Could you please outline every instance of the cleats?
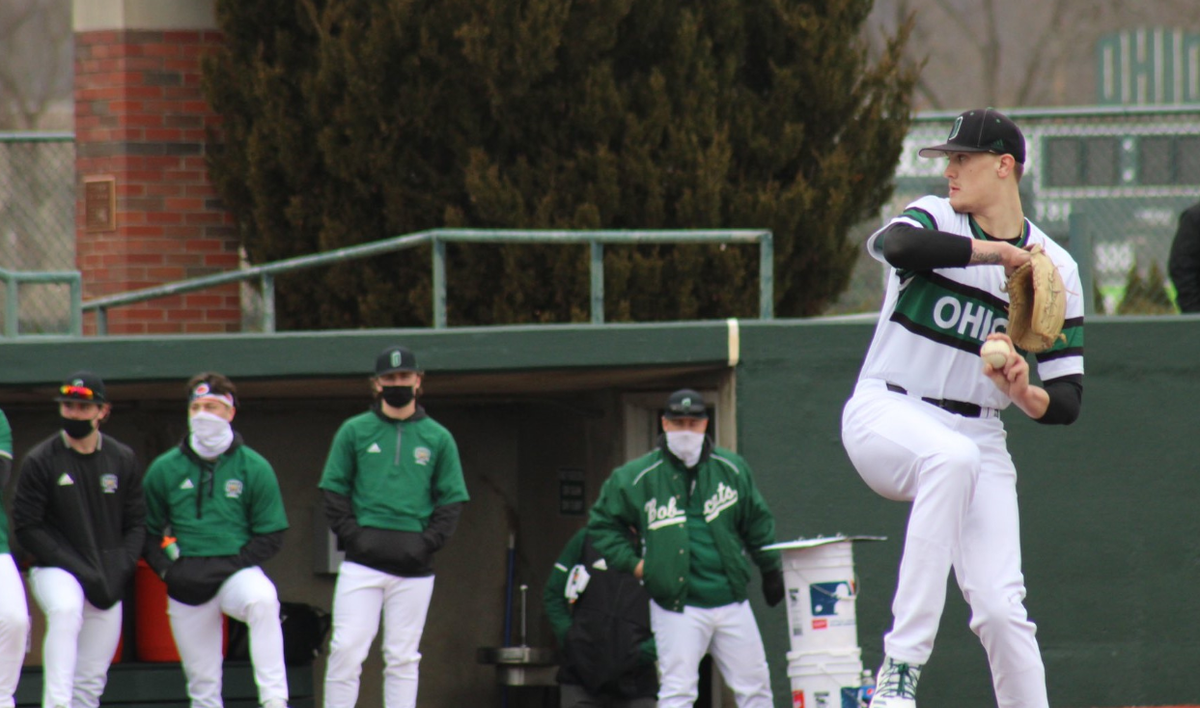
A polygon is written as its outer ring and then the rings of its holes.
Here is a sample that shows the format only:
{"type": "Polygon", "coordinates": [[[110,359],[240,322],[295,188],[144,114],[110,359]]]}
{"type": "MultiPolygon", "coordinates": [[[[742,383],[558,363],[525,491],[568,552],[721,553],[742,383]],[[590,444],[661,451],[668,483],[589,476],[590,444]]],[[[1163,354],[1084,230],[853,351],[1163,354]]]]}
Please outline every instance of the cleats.
{"type": "Polygon", "coordinates": [[[888,657],[880,668],[877,676],[875,692],[869,708],[916,708],[916,688],[923,665],[911,664],[896,661],[888,657]]]}

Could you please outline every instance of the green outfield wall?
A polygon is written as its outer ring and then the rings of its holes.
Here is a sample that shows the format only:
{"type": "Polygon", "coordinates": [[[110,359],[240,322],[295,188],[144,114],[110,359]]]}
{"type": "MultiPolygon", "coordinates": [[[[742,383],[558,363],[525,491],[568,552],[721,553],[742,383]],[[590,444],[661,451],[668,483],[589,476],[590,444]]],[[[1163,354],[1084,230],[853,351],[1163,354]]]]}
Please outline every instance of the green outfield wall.
{"type": "MultiPolygon", "coordinates": [[[[422,652],[422,705],[499,705],[491,669],[473,664],[475,647],[499,644],[504,605],[504,546],[509,531],[520,531],[518,577],[530,586],[529,643],[552,641],[537,604],[551,562],[582,518],[557,513],[558,472],[568,467],[584,470],[589,503],[609,470],[624,459],[629,401],[689,384],[720,392],[722,425],[736,432],[736,446],[752,465],[777,519],[779,539],[840,533],[886,535],[889,541],[855,546],[860,640],[867,665],[878,663],[908,507],[871,494],[853,471],[840,445],[839,417],[873,329],[871,320],[792,320],[587,326],[577,325],[429,330],[383,330],[300,334],[23,340],[0,344],[0,404],[12,420],[18,456],[55,428],[52,388],[70,370],[89,367],[105,377],[116,405],[109,431],[149,458],[178,440],[183,428],[182,381],[199,370],[218,369],[242,385],[244,402],[234,425],[277,466],[292,523],[282,555],[267,565],[285,597],[328,607],[333,577],[312,573],[315,488],[325,449],[339,421],[366,405],[365,379],[374,354],[385,345],[402,341],[417,351],[426,370],[426,405],[459,437],[472,496],[458,534],[439,560],[438,582],[422,652]]],[[[1084,405],[1081,420],[1066,429],[1032,424],[1014,409],[1004,415],[1019,473],[1027,597],[1047,665],[1051,704],[1063,708],[1200,704],[1200,611],[1190,594],[1200,583],[1200,434],[1197,429],[1200,383],[1194,361],[1200,346],[1200,316],[1094,319],[1087,324],[1084,405]]],[[[993,706],[984,654],[967,626],[968,611],[951,580],[950,601],[921,688],[922,708],[993,706]]],[[[790,706],[785,612],[760,603],[756,579],[752,596],[772,665],[778,707],[790,706]]],[[[364,701],[379,673],[369,664],[364,672],[364,701]]]]}

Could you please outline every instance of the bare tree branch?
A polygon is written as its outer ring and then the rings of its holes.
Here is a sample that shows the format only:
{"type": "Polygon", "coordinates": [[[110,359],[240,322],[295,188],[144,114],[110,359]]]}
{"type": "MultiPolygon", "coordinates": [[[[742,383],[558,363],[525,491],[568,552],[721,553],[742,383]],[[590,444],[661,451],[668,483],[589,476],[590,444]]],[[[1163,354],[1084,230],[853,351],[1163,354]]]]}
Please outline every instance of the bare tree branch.
{"type": "Polygon", "coordinates": [[[1054,0],[1049,21],[1043,25],[1043,29],[1033,44],[1033,51],[1028,56],[1023,77],[1014,98],[1016,106],[1029,104],[1038,80],[1044,81],[1048,72],[1044,70],[1046,56],[1051,47],[1056,47],[1056,53],[1061,53],[1061,45],[1052,41],[1053,36],[1062,36],[1062,22],[1069,0],[1054,0]]]}
{"type": "Polygon", "coordinates": [[[71,67],[69,62],[73,36],[71,28],[69,0],[1,0],[0,5],[0,128],[36,129],[55,102],[69,99],[71,94],[71,67]]]}
{"type": "Polygon", "coordinates": [[[934,4],[944,12],[973,43],[978,43],[979,39],[976,31],[967,20],[959,9],[946,0],[933,0],[934,4]]]}
{"type": "Polygon", "coordinates": [[[982,84],[985,91],[985,102],[989,105],[995,105],[999,103],[999,78],[1001,74],[1001,55],[1000,36],[995,9],[994,0],[983,0],[984,34],[984,39],[980,47],[982,84]]]}

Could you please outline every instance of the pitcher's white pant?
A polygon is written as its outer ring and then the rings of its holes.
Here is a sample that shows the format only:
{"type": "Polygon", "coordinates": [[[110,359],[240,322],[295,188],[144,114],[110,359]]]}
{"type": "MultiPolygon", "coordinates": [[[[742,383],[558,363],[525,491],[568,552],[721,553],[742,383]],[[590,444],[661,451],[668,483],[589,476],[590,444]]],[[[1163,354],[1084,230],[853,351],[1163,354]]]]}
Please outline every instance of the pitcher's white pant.
{"type": "Polygon", "coordinates": [[[433,589],[434,577],[399,577],[344,560],[338,573],[333,602],[333,631],[324,684],[324,708],[353,708],[357,701],[362,664],[378,630],[381,610],[383,616],[384,708],[413,708],[416,704],[420,654],[418,650],[433,589]]]}
{"type": "Polygon", "coordinates": [[[26,652],[26,644],[29,628],[29,618],[24,587],[18,570],[10,554],[4,552],[0,557],[0,708],[11,708],[15,705],[14,695],[19,679],[21,668],[26,652]]]}
{"type": "Polygon", "coordinates": [[[35,600],[46,616],[46,631],[43,646],[43,708],[70,706],[74,708],[96,708],[106,683],[108,670],[120,640],[122,625],[122,605],[120,601],[107,610],[98,609],[86,600],[81,586],[73,575],[62,569],[50,567],[35,567],[30,570],[30,584],[35,600]]]}
{"type": "Polygon", "coordinates": [[[883,381],[862,380],[843,410],[842,435],[845,448],[858,473],[874,491],[889,499],[912,502],[893,607],[894,625],[883,641],[886,654],[899,661],[921,665],[929,659],[945,602],[947,576],[952,566],[972,614],[969,626],[980,638],[988,657],[999,708],[1043,708],[1048,705],[1043,664],[1035,636],[1036,626],[1028,620],[1023,603],[1025,592],[1021,561],[1015,467],[1005,445],[1006,433],[999,418],[967,418],[930,405],[913,396],[888,391],[883,381]]]}
{"type": "Polygon", "coordinates": [[[168,598],[168,611],[172,632],[187,679],[192,708],[222,708],[222,613],[243,622],[248,626],[250,655],[260,703],[266,706],[286,706],[288,696],[279,603],[275,586],[258,566],[240,569],[223,582],[215,597],[201,605],[193,606],[168,598]]]}
{"type": "Polygon", "coordinates": [[[657,708],[691,708],[698,697],[699,664],[706,653],[711,654],[726,683],[733,692],[738,708],[771,708],[773,703],[768,666],[760,634],[748,601],[712,608],[685,606],[683,612],[672,612],[651,601],[650,618],[656,644],[661,677],[657,708]]]}

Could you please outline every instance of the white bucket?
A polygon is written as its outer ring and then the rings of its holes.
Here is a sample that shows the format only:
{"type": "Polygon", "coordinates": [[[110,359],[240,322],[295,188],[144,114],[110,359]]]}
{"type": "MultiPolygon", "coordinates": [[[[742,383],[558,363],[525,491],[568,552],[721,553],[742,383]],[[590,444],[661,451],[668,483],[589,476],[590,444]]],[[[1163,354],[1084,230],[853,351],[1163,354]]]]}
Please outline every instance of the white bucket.
{"type": "Polygon", "coordinates": [[[787,601],[787,612],[791,650],[798,652],[815,652],[854,649],[858,648],[856,613],[857,584],[853,569],[852,544],[849,539],[803,548],[781,550],[787,601]]]}
{"type": "Polygon", "coordinates": [[[860,651],[856,648],[850,650],[823,652],[788,652],[788,675],[791,686],[793,708],[859,708],[859,693],[862,671],[860,651]]]}

